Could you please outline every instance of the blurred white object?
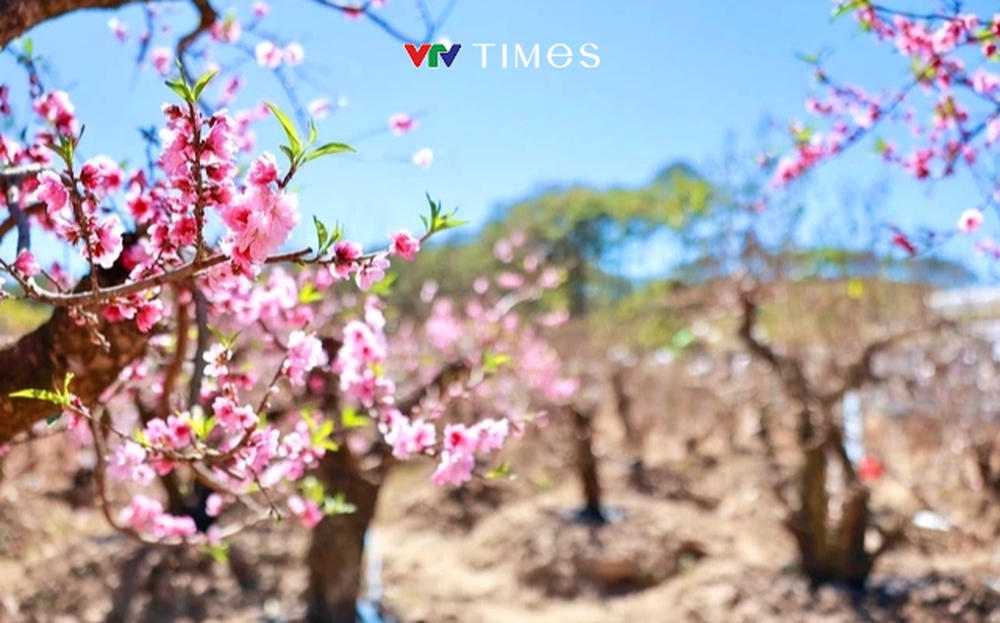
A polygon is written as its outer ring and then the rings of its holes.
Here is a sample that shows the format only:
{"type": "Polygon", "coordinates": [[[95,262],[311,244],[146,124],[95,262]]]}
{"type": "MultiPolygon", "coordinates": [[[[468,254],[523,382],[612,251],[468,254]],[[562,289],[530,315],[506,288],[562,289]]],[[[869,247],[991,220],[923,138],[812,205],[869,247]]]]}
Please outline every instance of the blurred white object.
{"type": "Polygon", "coordinates": [[[412,157],[412,162],[418,166],[425,168],[429,168],[434,158],[434,152],[429,148],[423,148],[415,153],[412,157]]]}
{"type": "Polygon", "coordinates": [[[848,392],[844,395],[842,405],[844,426],[845,444],[845,450],[850,461],[855,465],[859,464],[864,454],[863,438],[864,434],[863,417],[859,395],[854,392],[848,392]]]}
{"type": "Polygon", "coordinates": [[[913,516],[912,523],[915,527],[923,529],[944,532],[950,531],[951,527],[951,522],[946,518],[939,514],[929,511],[920,511],[913,516]]]}

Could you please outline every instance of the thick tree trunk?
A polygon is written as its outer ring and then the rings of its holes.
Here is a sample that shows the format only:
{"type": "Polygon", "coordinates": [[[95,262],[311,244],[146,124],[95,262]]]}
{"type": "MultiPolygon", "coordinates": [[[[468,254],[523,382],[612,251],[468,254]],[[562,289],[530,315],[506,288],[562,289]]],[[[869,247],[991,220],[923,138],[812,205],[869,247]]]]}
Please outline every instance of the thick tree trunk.
{"type": "Polygon", "coordinates": [[[611,386],[615,399],[616,409],[624,431],[625,450],[629,458],[629,485],[638,491],[649,492],[652,487],[646,469],[644,461],[644,441],[642,435],[636,426],[633,416],[632,401],[625,384],[625,370],[619,367],[614,370],[611,376],[611,386]]]}
{"type": "MultiPolygon", "coordinates": [[[[822,439],[812,439],[811,430],[805,450],[805,460],[799,481],[799,507],[790,520],[790,527],[798,546],[802,572],[814,586],[832,582],[860,588],[865,584],[871,572],[875,556],[865,548],[865,538],[870,522],[868,489],[849,478],[839,522],[831,525],[830,500],[827,489],[830,444],[843,443],[839,435],[822,439]]],[[[811,425],[805,425],[805,429],[811,429],[811,425]]],[[[843,461],[843,452],[838,454],[843,461]]]]}
{"type": "Polygon", "coordinates": [[[44,22],[78,10],[89,9],[112,9],[144,0],[0,0],[0,49],[6,48],[12,40],[24,34],[32,28],[44,22]]]}
{"type": "Polygon", "coordinates": [[[790,526],[798,546],[802,572],[816,585],[832,579],[827,548],[827,520],[829,501],[826,489],[827,473],[827,464],[822,444],[816,444],[807,448],[799,484],[799,507],[792,518],[790,526]]]}
{"type": "Polygon", "coordinates": [[[356,459],[344,444],[337,452],[327,452],[321,461],[316,474],[329,495],[343,494],[346,501],[357,508],[353,513],[327,516],[312,530],[312,540],[307,557],[309,580],[307,591],[307,623],[357,623],[357,603],[363,582],[364,538],[375,513],[380,485],[365,478],[356,459]]]}
{"type": "MultiPolygon", "coordinates": [[[[26,389],[61,390],[68,371],[75,375],[69,389],[87,405],[93,405],[104,391],[117,379],[122,370],[144,352],[150,334],[140,332],[133,321],[111,322],[99,320],[96,331],[106,340],[106,346],[95,342],[91,328],[78,326],[67,308],[57,308],[46,323],[14,343],[0,350],[0,445],[9,442],[18,434],[27,431],[37,422],[58,413],[58,407],[40,400],[9,397],[11,393],[26,389]]],[[[113,268],[100,274],[99,281],[103,287],[123,283],[127,275],[119,263],[113,268]]],[[[77,291],[85,291],[90,288],[90,278],[86,278],[77,286],[77,291]]]]}
{"type": "Polygon", "coordinates": [[[578,408],[571,408],[576,444],[576,451],[577,467],[581,482],[584,498],[584,507],[580,516],[586,520],[602,524],[606,521],[601,502],[602,494],[598,472],[597,459],[593,451],[592,442],[592,419],[589,415],[578,408]]]}

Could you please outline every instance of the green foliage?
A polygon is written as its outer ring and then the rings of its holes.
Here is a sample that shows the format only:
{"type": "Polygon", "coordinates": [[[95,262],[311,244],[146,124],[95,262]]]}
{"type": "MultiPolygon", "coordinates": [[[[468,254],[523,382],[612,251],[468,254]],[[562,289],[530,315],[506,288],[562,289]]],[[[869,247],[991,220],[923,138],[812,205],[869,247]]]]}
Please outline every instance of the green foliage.
{"type": "Polygon", "coordinates": [[[483,372],[488,375],[496,372],[503,365],[510,361],[511,357],[508,355],[502,354],[484,353],[483,358],[483,372]]]}
{"type": "Polygon", "coordinates": [[[512,473],[511,466],[508,462],[503,462],[496,468],[492,470],[485,475],[485,478],[489,480],[507,480],[512,481],[516,479],[516,474],[512,473]]]}
{"type": "Polygon", "coordinates": [[[293,122],[281,109],[271,102],[264,103],[278,121],[285,133],[288,145],[280,145],[281,151],[288,157],[290,168],[294,170],[311,161],[323,156],[341,153],[355,152],[354,148],[342,143],[328,143],[316,148],[312,151],[308,151],[317,138],[317,132],[314,123],[310,120],[308,130],[309,134],[307,140],[303,142],[293,122]]]}
{"type": "Polygon", "coordinates": [[[298,299],[300,303],[308,305],[309,304],[323,300],[323,294],[316,289],[315,285],[311,282],[306,282],[300,290],[298,299]]]}
{"type": "Polygon", "coordinates": [[[329,515],[343,515],[355,513],[358,507],[346,501],[346,497],[344,493],[340,492],[333,496],[326,497],[321,507],[324,514],[329,515]]]}
{"type": "MultiPolygon", "coordinates": [[[[69,389],[71,382],[75,375],[71,372],[67,372],[64,380],[62,389],[54,391],[50,390],[36,388],[32,388],[16,391],[9,394],[9,397],[16,398],[32,399],[47,402],[63,408],[70,407],[72,403],[73,396],[69,389]]],[[[56,423],[63,416],[61,411],[48,417],[46,423],[50,426],[56,423]]]]}
{"type": "Polygon", "coordinates": [[[321,422],[317,422],[309,410],[302,410],[300,415],[305,422],[310,433],[310,440],[312,445],[323,448],[328,451],[335,452],[339,450],[339,445],[330,438],[335,431],[335,426],[333,420],[325,419],[321,422]]]}
{"type": "Polygon", "coordinates": [[[314,502],[325,515],[336,515],[351,514],[357,510],[356,506],[347,502],[345,494],[339,493],[333,496],[328,495],[322,483],[315,476],[308,476],[301,481],[300,487],[303,497],[314,502]]]}
{"type": "Polygon", "coordinates": [[[212,557],[218,564],[228,564],[229,559],[230,547],[229,543],[221,542],[203,546],[203,551],[212,557]]]}
{"type": "Polygon", "coordinates": [[[9,394],[9,397],[31,399],[49,402],[57,406],[68,407],[71,403],[72,395],[69,390],[69,386],[74,376],[72,372],[67,372],[64,382],[62,390],[55,391],[35,388],[20,390],[9,394]]]}
{"type": "Polygon", "coordinates": [[[314,215],[313,220],[317,238],[316,258],[319,259],[326,255],[329,250],[343,237],[343,229],[340,223],[336,223],[332,235],[328,228],[319,218],[314,215]]]}
{"type": "Polygon", "coordinates": [[[366,417],[358,413],[355,409],[349,407],[341,410],[341,424],[344,429],[360,428],[365,426],[370,423],[370,420],[366,417]]]}
{"type": "Polygon", "coordinates": [[[422,216],[420,217],[426,228],[428,235],[433,234],[449,229],[458,227],[467,223],[467,221],[458,220],[454,218],[458,208],[448,213],[443,212],[441,201],[435,203],[428,194],[426,197],[430,207],[430,217],[422,216]]]}
{"type": "Polygon", "coordinates": [[[216,416],[206,417],[203,411],[199,409],[195,409],[189,421],[192,431],[198,439],[205,441],[214,428],[216,423],[216,416]]]}
{"type": "Polygon", "coordinates": [[[832,12],[831,17],[831,21],[835,20],[843,15],[856,9],[865,6],[869,4],[869,0],[843,0],[832,12]]]}

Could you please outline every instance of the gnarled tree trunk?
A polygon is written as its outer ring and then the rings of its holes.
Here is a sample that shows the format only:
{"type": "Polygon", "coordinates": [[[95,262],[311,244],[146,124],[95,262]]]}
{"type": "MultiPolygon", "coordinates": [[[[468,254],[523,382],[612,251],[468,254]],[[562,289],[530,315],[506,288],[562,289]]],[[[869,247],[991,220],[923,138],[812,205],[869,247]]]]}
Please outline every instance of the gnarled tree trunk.
{"type": "Polygon", "coordinates": [[[136,3],[144,0],[0,0],[0,49],[5,48],[14,39],[22,35],[34,27],[44,22],[78,10],[89,9],[113,9],[129,4],[136,3]]]}
{"type": "Polygon", "coordinates": [[[799,504],[787,523],[797,543],[802,573],[815,585],[831,582],[862,588],[871,572],[875,559],[880,552],[867,550],[865,546],[866,533],[870,525],[868,489],[858,482],[849,465],[845,465],[845,488],[839,522],[833,523],[828,492],[829,464],[831,454],[843,461],[847,454],[835,445],[843,442],[838,435],[828,433],[804,440],[805,458],[799,478],[799,504]]]}
{"type": "Polygon", "coordinates": [[[316,473],[330,495],[343,494],[346,502],[356,507],[353,513],[325,516],[312,532],[312,539],[307,558],[309,577],[306,599],[307,603],[306,623],[357,623],[357,604],[363,581],[364,538],[375,513],[380,485],[365,478],[356,459],[345,444],[337,452],[327,452],[322,459],[316,473]]]}
{"type": "Polygon", "coordinates": [[[592,421],[592,413],[578,407],[569,407],[573,422],[573,428],[576,444],[576,455],[577,469],[581,482],[584,498],[584,506],[580,514],[581,519],[600,524],[607,522],[602,505],[602,493],[598,471],[597,458],[593,452],[592,441],[593,432],[592,421]]]}
{"type": "MultiPolygon", "coordinates": [[[[100,396],[118,377],[124,368],[144,353],[150,334],[140,332],[134,321],[109,322],[101,319],[94,328],[77,325],[68,308],[56,308],[46,323],[0,351],[0,444],[7,443],[20,433],[28,431],[35,423],[57,413],[59,408],[48,402],[26,398],[11,398],[9,394],[26,389],[61,390],[67,373],[75,375],[69,388],[87,406],[94,404],[100,396]],[[94,340],[94,329],[102,336],[104,344],[94,340]]],[[[97,273],[101,286],[119,285],[127,279],[127,272],[118,261],[111,269],[97,273]]],[[[89,277],[83,279],[76,288],[77,292],[87,291],[91,286],[89,277]]],[[[0,0],[0,12],[4,3],[0,0]]]]}

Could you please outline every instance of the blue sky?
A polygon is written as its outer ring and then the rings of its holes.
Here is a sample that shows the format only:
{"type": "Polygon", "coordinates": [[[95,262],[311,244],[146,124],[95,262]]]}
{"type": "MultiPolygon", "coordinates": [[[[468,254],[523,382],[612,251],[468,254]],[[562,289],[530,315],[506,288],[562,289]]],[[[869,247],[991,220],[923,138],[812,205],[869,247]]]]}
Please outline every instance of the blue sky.
{"type": "MultiPolygon", "coordinates": [[[[425,191],[479,226],[499,205],[516,199],[545,184],[578,182],[599,186],[644,184],[664,165],[679,158],[701,164],[720,156],[725,134],[736,131],[746,149],[756,149],[755,130],[765,113],[780,118],[804,118],[804,98],[810,88],[809,69],[794,54],[830,48],[835,73],[873,87],[895,85],[905,76],[906,65],[856,32],[851,22],[831,24],[828,0],[698,0],[637,0],[623,4],[592,0],[460,0],[439,34],[465,46],[451,69],[413,68],[400,44],[369,22],[352,22],[307,0],[274,1],[265,30],[303,43],[310,79],[297,85],[302,98],[346,96],[350,105],[318,123],[321,140],[347,140],[383,127],[392,112],[423,113],[418,130],[399,138],[386,133],[356,142],[359,154],[317,161],[300,176],[302,212],[343,222],[350,237],[369,243],[383,242],[386,233],[403,226],[419,231],[425,191]],[[480,67],[476,43],[578,46],[594,42],[602,61],[597,68],[520,68],[480,67]],[[424,146],[434,150],[437,158],[429,171],[414,166],[408,158],[424,146]]],[[[112,12],[73,14],[30,33],[36,49],[51,61],[57,85],[69,91],[87,128],[82,154],[106,153],[117,159],[142,157],[136,128],[160,122],[159,105],[171,95],[151,69],[136,72],[133,46],[124,46],[112,37],[106,24],[112,12]]],[[[952,226],[960,212],[979,200],[966,183],[954,182],[927,197],[925,188],[896,177],[882,217],[900,225],[952,226]]],[[[848,157],[824,169],[808,193],[817,210],[811,224],[818,240],[828,231],[840,188],[847,184],[862,190],[883,176],[864,145],[848,157]]],[[[241,72],[250,85],[234,107],[267,97],[286,107],[288,102],[271,74],[247,64],[241,72]]],[[[389,0],[381,14],[403,31],[417,35],[422,31],[411,0],[389,0]]],[[[259,129],[259,148],[275,151],[280,137],[273,119],[259,129]]],[[[141,11],[133,7],[116,13],[134,33],[141,29],[141,11]]],[[[0,81],[19,86],[21,76],[6,58],[0,62],[0,81]]],[[[169,19],[182,32],[195,18],[183,5],[169,19]]],[[[249,16],[248,3],[215,1],[220,11],[234,5],[241,16],[249,16]]],[[[970,257],[968,241],[952,242],[947,252],[970,257]]],[[[309,244],[312,228],[305,227],[297,240],[309,244]]],[[[996,214],[988,214],[987,229],[994,229],[996,214]]],[[[439,11],[444,2],[430,0],[431,8],[439,11]]]]}

